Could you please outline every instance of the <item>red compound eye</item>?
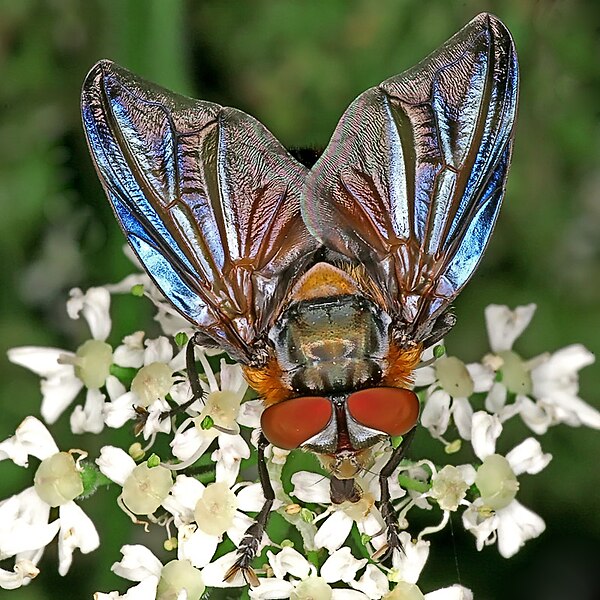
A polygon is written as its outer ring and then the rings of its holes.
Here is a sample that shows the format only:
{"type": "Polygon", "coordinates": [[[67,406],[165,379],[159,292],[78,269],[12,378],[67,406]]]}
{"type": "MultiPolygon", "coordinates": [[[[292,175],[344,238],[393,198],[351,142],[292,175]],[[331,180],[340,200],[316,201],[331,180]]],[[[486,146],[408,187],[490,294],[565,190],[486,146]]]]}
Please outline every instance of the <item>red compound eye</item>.
{"type": "Polygon", "coordinates": [[[322,431],[331,419],[333,409],[330,400],[324,397],[300,397],[281,402],[268,407],[264,411],[261,418],[261,427],[264,434],[271,443],[280,448],[289,450],[297,448],[305,441],[322,431]]]}
{"type": "Polygon", "coordinates": [[[419,402],[415,393],[406,389],[383,387],[360,390],[350,395],[347,401],[347,409],[352,417],[360,424],[386,433],[391,436],[403,435],[412,429],[418,420],[419,412],[419,402]]]}

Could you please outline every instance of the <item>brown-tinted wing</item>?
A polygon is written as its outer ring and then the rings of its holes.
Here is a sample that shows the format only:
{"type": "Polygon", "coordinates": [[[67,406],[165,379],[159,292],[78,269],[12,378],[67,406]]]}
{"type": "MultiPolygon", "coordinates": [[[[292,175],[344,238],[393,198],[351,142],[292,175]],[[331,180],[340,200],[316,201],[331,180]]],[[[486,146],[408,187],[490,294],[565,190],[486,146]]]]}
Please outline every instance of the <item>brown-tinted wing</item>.
{"type": "Polygon", "coordinates": [[[269,325],[288,286],[301,271],[318,243],[308,232],[299,212],[300,194],[306,172],[261,123],[241,111],[180,96],[152,84],[105,60],[93,67],[84,83],[82,95],[83,123],[94,162],[115,213],[135,253],[159,288],[182,315],[240,360],[249,363],[253,359],[251,347],[269,325]]]}
{"type": "Polygon", "coordinates": [[[303,216],[311,232],[328,247],[363,263],[386,295],[387,309],[409,328],[421,328],[443,312],[472,275],[489,240],[501,203],[510,156],[518,90],[518,69],[515,51],[509,32],[497,18],[482,13],[415,67],[363,93],[350,106],[341,119],[326,150],[307,177],[303,200],[303,216]]]}

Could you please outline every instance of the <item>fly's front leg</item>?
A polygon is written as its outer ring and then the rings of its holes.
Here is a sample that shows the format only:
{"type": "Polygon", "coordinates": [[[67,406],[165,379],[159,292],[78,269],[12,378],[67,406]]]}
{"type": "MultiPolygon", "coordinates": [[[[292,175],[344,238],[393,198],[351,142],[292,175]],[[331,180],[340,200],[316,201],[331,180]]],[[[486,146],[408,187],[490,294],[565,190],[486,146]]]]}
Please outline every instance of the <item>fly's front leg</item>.
{"type": "Polygon", "coordinates": [[[192,404],[198,400],[203,401],[205,393],[201,385],[197,369],[195,363],[195,347],[200,344],[203,337],[201,333],[197,333],[188,340],[186,348],[186,370],[192,393],[191,399],[180,405],[162,413],[160,419],[164,419],[186,411],[192,404]]]}
{"type": "Polygon", "coordinates": [[[231,579],[240,571],[246,582],[253,586],[259,585],[259,580],[251,566],[251,563],[258,553],[258,548],[266,527],[275,498],[275,494],[268,473],[265,456],[265,449],[269,443],[261,432],[258,444],[258,466],[259,478],[265,499],[261,510],[256,517],[253,524],[246,531],[237,551],[237,559],[233,566],[228,570],[225,576],[225,582],[231,579]]]}
{"type": "Polygon", "coordinates": [[[374,559],[387,558],[391,557],[394,549],[402,550],[402,544],[399,538],[400,530],[396,513],[390,498],[389,483],[389,478],[398,466],[405,455],[416,432],[416,427],[415,427],[405,435],[401,443],[393,452],[390,458],[381,471],[379,475],[380,492],[381,492],[380,500],[377,504],[385,524],[386,532],[387,544],[383,546],[373,555],[374,559]]]}

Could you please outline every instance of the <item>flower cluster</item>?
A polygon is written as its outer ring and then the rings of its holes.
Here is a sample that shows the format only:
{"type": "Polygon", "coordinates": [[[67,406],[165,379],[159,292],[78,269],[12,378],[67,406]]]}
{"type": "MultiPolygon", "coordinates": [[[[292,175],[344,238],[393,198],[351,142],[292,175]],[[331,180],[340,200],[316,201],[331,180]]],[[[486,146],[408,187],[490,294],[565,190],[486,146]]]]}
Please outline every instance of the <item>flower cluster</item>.
{"type": "MultiPolygon", "coordinates": [[[[89,496],[101,497],[100,485],[111,484],[121,488],[118,502],[125,516],[141,527],[162,531],[164,546],[174,557],[164,564],[144,545],[124,545],[112,571],[134,584],[125,592],[96,593],[97,599],[200,599],[207,588],[247,585],[239,574],[225,582],[244,534],[265,501],[261,487],[254,479],[262,404],[244,380],[241,368],[213,350],[196,348],[194,358],[205,397],[195,399],[186,368],[186,343],[194,331],[163,300],[146,275],[133,275],[117,285],[73,291],[66,307],[71,318],[86,320],[92,336],[74,352],[55,348],[20,347],[9,350],[9,359],[41,376],[41,418],[50,426],[68,411],[72,433],[102,434],[104,428],[127,428],[143,438],[126,449],[105,445],[94,461],[78,448],[61,452],[45,425],[33,416],[26,417],[12,437],[0,443],[0,457],[25,468],[32,456],[39,462],[32,487],[0,502],[0,559],[15,559],[12,570],[0,569],[0,588],[13,589],[27,584],[39,574],[38,564],[46,546],[58,539],[59,572],[64,575],[70,567],[75,549],[88,554],[101,544],[96,529],[76,501],[89,496]],[[116,348],[109,344],[111,295],[130,292],[148,297],[156,307],[162,335],[149,339],[142,331],[130,333],[116,348]],[[170,456],[158,456],[151,451],[161,436],[169,442],[170,456]]],[[[358,478],[363,494],[357,503],[331,504],[328,479],[307,454],[301,468],[286,477],[283,470],[290,453],[274,447],[267,447],[267,466],[276,497],[271,510],[278,514],[276,526],[267,528],[260,545],[258,584],[248,591],[251,599],[287,598],[468,600],[473,595],[458,584],[423,594],[418,582],[428,557],[432,535],[447,525],[451,514],[460,511],[465,529],[473,535],[477,548],[496,543],[502,557],[512,557],[526,541],[542,533],[545,521],[518,501],[520,475],[539,473],[552,460],[535,437],[528,437],[505,455],[497,453],[496,443],[509,419],[518,417],[538,436],[559,423],[600,429],[600,414],[578,397],[578,370],[592,363],[595,357],[580,344],[526,360],[513,350],[513,344],[532,319],[535,305],[511,309],[492,305],[485,312],[491,351],[478,363],[465,364],[440,345],[426,351],[416,372],[415,388],[422,403],[421,425],[443,444],[449,461],[462,444],[469,443],[478,461],[466,464],[437,464],[430,460],[403,461],[390,479],[390,494],[398,516],[403,552],[395,551],[387,567],[371,558],[385,548],[384,524],[376,503],[379,499],[378,473],[389,457],[391,443],[379,445],[374,466],[358,478]],[[411,511],[421,509],[441,517],[420,532],[411,530],[411,511]]]]}

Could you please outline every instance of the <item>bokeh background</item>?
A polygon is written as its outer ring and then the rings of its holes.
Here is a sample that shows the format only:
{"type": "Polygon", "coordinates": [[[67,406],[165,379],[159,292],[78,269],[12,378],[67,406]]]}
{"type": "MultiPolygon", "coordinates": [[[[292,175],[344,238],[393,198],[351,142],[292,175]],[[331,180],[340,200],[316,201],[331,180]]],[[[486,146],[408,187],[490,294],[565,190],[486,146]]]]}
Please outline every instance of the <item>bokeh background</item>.
{"type": "MultiPolygon", "coordinates": [[[[10,435],[26,414],[39,414],[39,378],[1,358],[8,347],[32,344],[76,348],[88,333],[66,317],[65,300],[68,289],[116,281],[133,269],[122,253],[123,240],[91,165],[81,128],[78,103],[81,82],[90,66],[100,58],[110,58],[153,81],[178,92],[238,107],[258,117],[286,146],[324,146],[345,106],[361,91],[414,64],[484,9],[499,15],[512,31],[520,58],[522,85],[516,143],[505,204],[491,244],[479,271],[455,305],[459,323],[447,341],[450,351],[467,360],[477,360],[487,349],[482,309],[489,303],[538,303],[538,313],[516,349],[527,358],[578,341],[599,354],[600,335],[600,4],[591,0],[450,1],[446,0],[258,0],[245,2],[157,0],[2,0],[0,6],[0,260],[3,278],[0,305],[0,440],[10,435]]],[[[598,545],[600,541],[599,433],[560,425],[542,438],[543,447],[555,458],[541,475],[522,477],[519,499],[546,519],[548,530],[509,561],[500,558],[495,547],[476,552],[472,537],[456,522],[453,533],[437,537],[422,585],[425,592],[458,579],[474,590],[476,599],[590,599],[598,597],[598,545]]],[[[29,587],[0,595],[15,599],[90,598],[94,590],[126,589],[126,583],[109,572],[122,543],[138,540],[124,515],[113,511],[106,497],[83,504],[99,525],[103,547],[89,557],[76,556],[75,567],[66,579],[57,576],[54,550],[47,551],[41,576],[29,587]]],[[[113,305],[113,345],[134,329],[148,327],[150,310],[141,302],[126,297],[113,305]]],[[[0,499],[23,489],[32,475],[4,462],[0,466],[0,499]]],[[[592,366],[581,374],[581,397],[600,407],[600,371],[592,366]]],[[[55,430],[63,446],[98,449],[99,439],[78,439],[69,432],[66,414],[55,430]]],[[[515,422],[501,438],[504,452],[525,436],[525,429],[515,422]]],[[[430,451],[425,439],[417,439],[413,453],[421,457],[430,451]]]]}

